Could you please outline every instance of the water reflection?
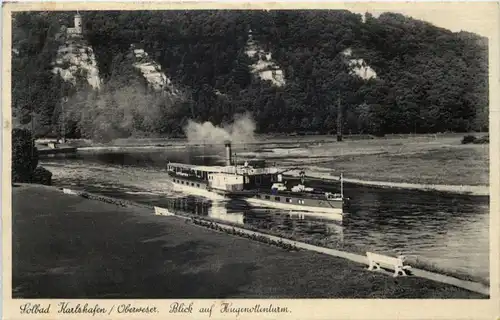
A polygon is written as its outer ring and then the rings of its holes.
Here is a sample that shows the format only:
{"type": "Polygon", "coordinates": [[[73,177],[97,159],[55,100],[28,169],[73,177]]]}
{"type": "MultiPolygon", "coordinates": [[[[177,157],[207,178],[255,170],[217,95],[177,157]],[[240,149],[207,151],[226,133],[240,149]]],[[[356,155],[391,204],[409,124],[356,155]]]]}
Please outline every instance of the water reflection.
{"type": "MultiPolygon", "coordinates": [[[[224,163],[223,154],[208,154],[207,149],[190,147],[167,149],[142,149],[128,150],[125,152],[122,150],[101,151],[101,150],[85,150],[73,155],[67,155],[59,158],[74,159],[83,159],[104,164],[124,166],[133,166],[146,167],[165,168],[168,161],[173,162],[188,163],[200,165],[212,165],[224,163]]],[[[213,151],[209,149],[208,151],[213,151]]]]}
{"type": "MultiPolygon", "coordinates": [[[[231,207],[226,200],[211,199],[210,200],[194,196],[188,196],[180,198],[156,201],[156,205],[161,205],[170,211],[178,214],[189,215],[196,215],[209,218],[240,225],[245,225],[244,214],[241,210],[228,209],[231,207]]],[[[147,202],[143,200],[140,202],[147,202]]]]}

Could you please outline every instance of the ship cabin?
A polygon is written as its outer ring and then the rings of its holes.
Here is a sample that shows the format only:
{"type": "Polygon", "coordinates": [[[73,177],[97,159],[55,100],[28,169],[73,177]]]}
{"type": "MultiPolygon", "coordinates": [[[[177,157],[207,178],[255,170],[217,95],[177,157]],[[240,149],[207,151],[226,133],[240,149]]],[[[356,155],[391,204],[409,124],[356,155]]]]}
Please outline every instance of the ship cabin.
{"type": "Polygon", "coordinates": [[[197,166],[193,166],[179,163],[169,163],[167,166],[167,172],[172,176],[187,180],[193,180],[197,181],[204,182],[208,181],[208,171],[198,170],[197,166]]]}
{"type": "Polygon", "coordinates": [[[281,182],[281,177],[276,167],[267,167],[264,160],[250,160],[242,162],[237,162],[232,158],[231,143],[226,140],[225,145],[226,157],[224,166],[209,166],[195,165],[176,163],[169,163],[166,168],[170,175],[176,177],[176,180],[185,180],[196,183],[202,183],[207,185],[212,188],[227,190],[235,190],[239,191],[259,189],[270,189],[273,183],[277,182],[281,182]]]}
{"type": "Polygon", "coordinates": [[[245,190],[260,189],[262,188],[269,189],[273,183],[278,182],[281,178],[278,172],[277,168],[269,167],[254,167],[245,162],[243,165],[225,166],[205,166],[176,163],[168,163],[167,170],[170,175],[179,178],[179,179],[205,183],[217,189],[232,190],[236,190],[240,191],[245,190]]]}

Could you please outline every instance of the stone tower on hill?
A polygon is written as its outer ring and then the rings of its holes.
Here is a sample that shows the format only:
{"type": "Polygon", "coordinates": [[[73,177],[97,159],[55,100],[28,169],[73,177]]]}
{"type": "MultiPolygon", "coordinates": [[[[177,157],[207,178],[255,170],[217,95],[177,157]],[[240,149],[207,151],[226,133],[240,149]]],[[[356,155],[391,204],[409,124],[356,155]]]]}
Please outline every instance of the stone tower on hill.
{"type": "Polygon", "coordinates": [[[67,31],[68,35],[79,36],[81,36],[83,32],[83,20],[81,15],[77,12],[77,13],[74,17],[74,27],[72,28],[68,28],[67,31]]]}

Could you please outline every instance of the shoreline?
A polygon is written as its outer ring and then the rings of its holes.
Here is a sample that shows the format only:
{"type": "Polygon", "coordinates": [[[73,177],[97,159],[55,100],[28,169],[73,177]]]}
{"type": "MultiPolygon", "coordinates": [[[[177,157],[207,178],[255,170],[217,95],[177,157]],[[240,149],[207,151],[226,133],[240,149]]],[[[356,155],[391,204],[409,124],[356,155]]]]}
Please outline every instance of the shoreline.
{"type": "MultiPolygon", "coordinates": [[[[273,235],[247,229],[222,222],[216,222],[212,222],[222,227],[227,231],[231,229],[238,231],[245,234],[251,234],[268,238],[277,242],[282,242],[306,250],[320,253],[352,261],[358,263],[358,264],[369,265],[369,262],[366,256],[357,253],[319,246],[278,236],[273,235]]],[[[456,277],[450,276],[443,273],[438,273],[424,269],[420,269],[416,267],[412,267],[411,271],[414,276],[452,285],[458,287],[474,292],[483,294],[488,296],[490,287],[480,282],[460,279],[456,277]]],[[[387,274],[392,275],[389,271],[387,274]]],[[[211,220],[200,219],[207,221],[211,220]]]]}
{"type": "MultiPolygon", "coordinates": [[[[18,184],[21,188],[16,190],[29,197],[46,196],[51,194],[60,200],[53,203],[46,203],[43,210],[50,212],[51,219],[65,219],[69,222],[76,218],[78,221],[78,217],[83,214],[91,216],[95,214],[94,210],[100,208],[110,208],[105,210],[112,213],[118,217],[123,215],[119,212],[123,211],[132,213],[139,209],[138,213],[133,214],[133,216],[152,222],[151,218],[156,220],[154,212],[150,207],[150,205],[142,205],[136,206],[134,202],[128,201],[124,201],[117,199],[116,203],[111,202],[115,198],[103,197],[105,196],[90,197],[84,196],[85,201],[77,200],[75,196],[64,194],[60,188],[54,187],[34,185],[18,184]],[[65,214],[61,216],[60,212],[54,211],[54,207],[60,206],[63,202],[67,205],[74,202],[84,206],[90,206],[90,208],[96,208],[89,211],[76,211],[81,213],[73,218],[65,214]],[[149,215],[143,210],[152,211],[149,215]],[[115,208],[118,204],[119,208],[115,208]]],[[[321,260],[320,265],[324,263],[331,264],[338,264],[337,268],[341,268],[352,271],[348,272],[359,273],[364,276],[360,279],[369,279],[365,277],[375,277],[379,279],[378,281],[386,282],[386,285],[382,285],[380,294],[384,297],[387,295],[383,292],[388,289],[392,293],[394,289],[387,288],[383,289],[390,282],[392,283],[392,277],[383,274],[375,273],[368,273],[365,271],[366,267],[366,257],[351,253],[328,248],[318,247],[314,245],[286,239],[272,235],[265,235],[266,237],[274,240],[279,239],[284,242],[292,244],[295,244],[306,250],[301,253],[299,252],[295,253],[285,252],[268,245],[259,244],[259,242],[246,239],[228,239],[227,235],[221,234],[218,235],[210,230],[204,236],[200,235],[194,237],[202,237],[199,239],[206,239],[203,241],[213,242],[216,237],[220,240],[216,240],[224,251],[227,250],[227,244],[222,243],[237,241],[241,242],[245,246],[259,247],[266,251],[276,251],[276,254],[266,255],[262,258],[266,259],[281,260],[280,261],[284,259],[290,261],[287,263],[298,263],[297,257],[298,255],[306,257],[310,256],[311,258],[316,257],[321,260]],[[316,256],[319,252],[320,256],[316,256]]],[[[415,277],[409,277],[397,278],[408,285],[394,283],[398,287],[401,285],[408,288],[417,286],[424,296],[432,297],[443,294],[447,295],[451,293],[443,286],[450,285],[455,288],[454,290],[465,289],[472,293],[473,292],[489,295],[487,294],[488,289],[480,284],[469,281],[462,280],[442,274],[438,274],[431,272],[415,268],[415,277]],[[445,289],[445,292],[440,291],[445,289]]],[[[354,285],[353,289],[363,291],[362,287],[369,284],[371,280],[363,281],[359,281],[355,279],[357,277],[350,277],[346,279],[341,275],[346,273],[342,272],[335,278],[339,279],[329,279],[328,281],[339,281],[345,285],[341,287],[346,289],[354,285]]],[[[136,217],[131,220],[125,218],[125,221],[129,221],[130,228],[141,228],[141,221],[135,221],[136,217]]],[[[21,208],[28,206],[29,207],[36,202],[15,201],[17,207],[21,206],[21,208]]],[[[164,218],[172,219],[168,217],[164,217],[156,222],[163,224],[168,223],[173,220],[163,220],[164,218]]],[[[183,236],[185,239],[181,241],[191,243],[193,240],[192,235],[187,237],[183,236]]],[[[191,228],[183,222],[184,223],[175,223],[178,227],[185,228],[191,228]]],[[[240,231],[247,233],[256,233],[255,230],[248,230],[242,227],[240,231]]],[[[321,272],[308,275],[313,278],[318,277],[323,277],[321,272]]],[[[107,215],[98,215],[104,224],[105,222],[107,215]]],[[[95,225],[92,222],[92,229],[106,226],[99,224],[95,225]]],[[[120,232],[120,229],[109,229],[107,233],[120,232]]],[[[134,238],[127,234],[127,239],[135,243],[134,238]]],[[[23,210],[24,214],[33,214],[32,210],[27,211],[23,210]]],[[[151,237],[157,239],[154,235],[145,235],[147,240],[151,237]]],[[[187,218],[176,214],[177,218],[182,218],[179,221],[187,218]]],[[[224,225],[235,230],[235,227],[222,223],[224,225]]],[[[326,277],[331,278],[331,273],[327,272],[326,277]]],[[[91,237],[100,237],[99,234],[95,234],[91,237]]],[[[41,232],[40,237],[47,233],[41,232]]],[[[166,275],[162,273],[160,276],[165,277],[166,275]]],[[[143,226],[150,230],[151,227],[143,226]]],[[[25,236],[24,237],[28,241],[29,237],[25,236]]],[[[61,229],[61,232],[65,232],[65,229],[61,229]]],[[[178,232],[174,232],[173,238],[178,232]]],[[[58,237],[61,239],[65,239],[65,237],[58,237]]],[[[400,292],[403,296],[407,294],[400,292]]],[[[125,246],[126,251],[128,252],[127,246],[125,246]]],[[[231,260],[224,263],[231,263],[231,260]]],[[[67,239],[63,241],[67,244],[67,239]]],[[[269,268],[274,270],[273,267],[267,267],[269,268]]],[[[42,215],[41,217],[46,217],[46,215],[42,215]]],[[[32,221],[23,219],[23,221],[32,221]]],[[[301,261],[299,265],[304,264],[301,261]]],[[[270,269],[266,272],[272,272],[270,269]]],[[[13,193],[16,192],[14,188],[13,193]]],[[[66,208],[61,211],[64,212],[66,208]]],[[[217,257],[217,253],[216,255],[212,257],[217,257]]],[[[232,258],[225,258],[230,260],[232,258]]],[[[176,229],[168,228],[172,230],[176,229]]],[[[86,241],[85,243],[90,243],[86,241]]],[[[153,250],[152,252],[157,252],[153,250]]]]}
{"type": "Polygon", "coordinates": [[[454,193],[463,195],[482,196],[489,196],[489,186],[481,186],[459,185],[446,185],[424,184],[416,184],[406,183],[392,182],[368,181],[357,179],[346,178],[344,181],[350,183],[362,185],[380,187],[402,189],[411,190],[430,191],[434,191],[450,193],[454,193]]]}
{"type": "MultiPolygon", "coordinates": [[[[407,190],[429,191],[433,191],[458,194],[462,195],[479,196],[489,196],[489,186],[454,185],[424,184],[414,184],[402,182],[376,181],[365,180],[353,178],[348,178],[344,177],[343,179],[345,183],[347,183],[364,186],[382,188],[387,188],[407,190]]],[[[328,182],[339,182],[341,176],[326,175],[328,174],[315,171],[317,172],[310,172],[306,177],[310,179],[328,182]]],[[[300,176],[298,172],[289,171],[284,177],[291,177],[296,178],[300,176]]]]}
{"type": "MultiPolygon", "coordinates": [[[[362,186],[382,188],[386,189],[386,188],[407,190],[430,191],[434,191],[459,194],[461,195],[480,196],[490,196],[489,186],[446,185],[434,184],[415,184],[403,182],[373,181],[351,178],[344,178],[344,182],[362,186]]],[[[341,176],[335,176],[331,175],[328,177],[324,177],[328,174],[324,173],[318,172],[311,172],[306,177],[310,179],[328,182],[339,182],[341,176]]],[[[291,177],[296,178],[300,176],[298,172],[289,171],[284,177],[291,177]]]]}

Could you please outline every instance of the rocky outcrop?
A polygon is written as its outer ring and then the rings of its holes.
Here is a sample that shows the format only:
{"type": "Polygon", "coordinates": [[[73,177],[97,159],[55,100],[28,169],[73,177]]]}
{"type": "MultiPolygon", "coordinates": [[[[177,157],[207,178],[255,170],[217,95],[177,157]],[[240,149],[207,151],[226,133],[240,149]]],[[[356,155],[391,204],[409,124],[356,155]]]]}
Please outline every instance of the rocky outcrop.
{"type": "Polygon", "coordinates": [[[95,89],[99,89],[101,84],[96,58],[92,48],[83,37],[81,34],[67,31],[73,28],[67,29],[63,27],[60,37],[63,44],[59,47],[54,64],[53,72],[59,74],[63,79],[76,85],[77,81],[81,80],[86,81],[89,85],[95,89]]]}
{"type": "Polygon", "coordinates": [[[362,59],[357,59],[352,57],[352,49],[348,48],[342,52],[342,53],[347,60],[352,75],[355,75],[365,80],[368,80],[373,78],[377,78],[377,73],[362,59]]]}
{"type": "Polygon", "coordinates": [[[169,79],[163,71],[162,73],[161,66],[152,58],[151,58],[145,50],[140,48],[136,48],[135,45],[131,45],[131,51],[133,60],[134,58],[133,66],[138,69],[146,80],[148,84],[153,90],[158,91],[164,91],[171,94],[175,96],[179,93],[177,89],[174,86],[170,78],[169,79]]]}
{"type": "Polygon", "coordinates": [[[263,80],[267,80],[272,82],[276,86],[285,86],[285,80],[283,72],[277,64],[272,58],[272,54],[263,50],[254,40],[252,35],[252,31],[250,29],[249,34],[249,38],[247,44],[246,52],[247,56],[254,60],[254,63],[250,67],[252,74],[253,74],[263,80]]]}

